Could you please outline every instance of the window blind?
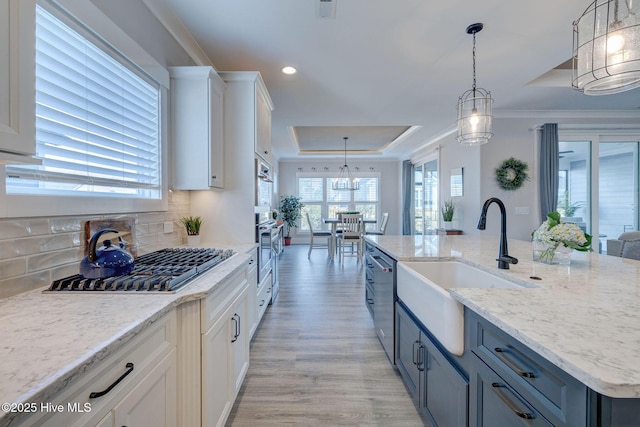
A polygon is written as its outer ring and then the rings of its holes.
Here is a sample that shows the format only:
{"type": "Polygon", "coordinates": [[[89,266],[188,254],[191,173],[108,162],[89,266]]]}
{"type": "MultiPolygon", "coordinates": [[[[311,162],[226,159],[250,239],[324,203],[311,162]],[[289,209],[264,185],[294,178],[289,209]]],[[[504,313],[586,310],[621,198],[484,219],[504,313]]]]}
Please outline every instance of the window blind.
{"type": "Polygon", "coordinates": [[[136,67],[114,51],[105,52],[38,5],[36,12],[36,136],[37,156],[43,160],[40,166],[7,166],[7,194],[83,194],[151,198],[161,198],[160,101],[160,89],[158,84],[133,71],[136,67]]]}

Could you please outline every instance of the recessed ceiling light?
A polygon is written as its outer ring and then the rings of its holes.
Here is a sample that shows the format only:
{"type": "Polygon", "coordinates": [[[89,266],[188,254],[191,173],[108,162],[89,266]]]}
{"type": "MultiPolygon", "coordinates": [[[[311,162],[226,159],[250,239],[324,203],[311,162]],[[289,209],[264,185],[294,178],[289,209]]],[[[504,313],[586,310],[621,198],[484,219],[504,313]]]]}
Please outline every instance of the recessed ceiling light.
{"type": "Polygon", "coordinates": [[[285,74],[291,75],[296,73],[297,71],[298,70],[294,67],[290,66],[284,66],[281,71],[285,74]]]}

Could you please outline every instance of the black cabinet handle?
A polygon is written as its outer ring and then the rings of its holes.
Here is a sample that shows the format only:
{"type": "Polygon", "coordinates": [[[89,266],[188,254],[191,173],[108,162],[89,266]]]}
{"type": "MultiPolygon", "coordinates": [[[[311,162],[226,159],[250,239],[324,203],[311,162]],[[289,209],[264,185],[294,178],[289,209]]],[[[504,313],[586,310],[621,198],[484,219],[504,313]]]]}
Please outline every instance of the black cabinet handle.
{"type": "Polygon", "coordinates": [[[532,414],[521,410],[508,398],[502,389],[508,390],[514,397],[519,398],[513,394],[507,387],[495,382],[491,384],[494,391],[498,396],[509,408],[511,410],[519,417],[525,419],[532,419],[534,418],[532,414]]]}
{"type": "Polygon", "coordinates": [[[261,300],[261,303],[258,305],[261,307],[264,305],[266,301],[265,300],[261,300]]]}
{"type": "Polygon", "coordinates": [[[128,369],[117,379],[106,389],[102,391],[98,392],[91,392],[89,396],[90,399],[98,398],[103,396],[107,394],[123,380],[127,376],[134,370],[134,363],[129,362],[124,366],[128,369]]]}
{"type": "Polygon", "coordinates": [[[496,355],[501,361],[507,365],[520,376],[528,378],[535,378],[535,374],[531,371],[526,370],[522,369],[516,365],[513,361],[509,359],[506,355],[509,351],[508,349],[505,349],[498,347],[495,348],[496,355]]]}
{"type": "Polygon", "coordinates": [[[237,332],[237,336],[238,338],[241,334],[241,316],[236,314],[238,318],[237,325],[238,327],[237,332]]]}
{"type": "Polygon", "coordinates": [[[417,340],[413,343],[412,352],[412,363],[417,366],[418,366],[417,358],[417,354],[416,345],[417,345],[421,344],[417,340]]]}
{"type": "Polygon", "coordinates": [[[218,176],[214,175],[210,177],[213,179],[216,179],[217,177],[218,176]]]}
{"type": "Polygon", "coordinates": [[[424,371],[425,369],[425,358],[426,360],[425,353],[426,348],[421,342],[418,348],[418,361],[417,366],[419,371],[424,371]]]}
{"type": "Polygon", "coordinates": [[[374,300],[371,298],[367,298],[367,303],[371,304],[372,305],[374,304],[374,300]]]}
{"type": "Polygon", "coordinates": [[[231,319],[234,321],[234,335],[231,341],[231,343],[232,343],[236,342],[239,334],[238,333],[238,320],[236,320],[237,313],[235,313],[232,317],[231,319]]]}

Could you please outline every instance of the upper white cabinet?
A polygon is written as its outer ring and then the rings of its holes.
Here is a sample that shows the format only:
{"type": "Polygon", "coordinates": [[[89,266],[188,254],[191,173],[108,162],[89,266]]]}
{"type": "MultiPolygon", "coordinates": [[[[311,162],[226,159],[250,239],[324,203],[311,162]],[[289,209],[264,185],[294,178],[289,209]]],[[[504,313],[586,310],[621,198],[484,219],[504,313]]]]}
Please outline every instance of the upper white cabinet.
{"type": "Polygon", "coordinates": [[[256,130],[255,149],[256,153],[269,163],[272,163],[272,152],[271,129],[271,116],[273,108],[269,96],[263,85],[256,84],[256,130]]]}
{"type": "Polygon", "coordinates": [[[228,86],[233,85],[241,88],[233,91],[237,101],[227,104],[230,109],[242,108],[236,115],[227,119],[227,124],[231,126],[241,126],[252,131],[250,137],[255,153],[268,163],[272,163],[271,121],[273,104],[260,73],[256,72],[220,72],[220,76],[228,86]]]}
{"type": "Polygon", "coordinates": [[[2,55],[0,62],[0,164],[7,163],[35,163],[31,157],[36,154],[35,133],[35,0],[0,0],[0,51],[2,55]]]}
{"type": "Polygon", "coordinates": [[[173,137],[173,188],[180,190],[204,190],[212,187],[224,188],[224,96],[226,85],[211,66],[186,66],[184,67],[170,67],[171,83],[171,102],[173,137]]]}

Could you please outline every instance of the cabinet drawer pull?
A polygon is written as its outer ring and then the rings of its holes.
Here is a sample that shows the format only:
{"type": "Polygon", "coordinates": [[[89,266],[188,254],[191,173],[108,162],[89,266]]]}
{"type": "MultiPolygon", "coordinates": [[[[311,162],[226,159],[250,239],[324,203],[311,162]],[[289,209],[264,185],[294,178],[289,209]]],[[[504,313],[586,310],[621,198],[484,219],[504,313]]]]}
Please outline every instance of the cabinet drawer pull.
{"type": "Polygon", "coordinates": [[[232,343],[236,342],[239,335],[238,331],[239,325],[239,321],[235,319],[238,316],[236,312],[232,317],[231,319],[234,321],[234,335],[231,341],[231,343],[232,343]]]}
{"type": "MultiPolygon", "coordinates": [[[[525,419],[533,419],[533,415],[530,413],[522,411],[514,404],[512,400],[508,398],[503,390],[503,388],[509,391],[513,395],[509,389],[505,386],[495,382],[491,384],[494,391],[498,396],[509,408],[513,412],[519,417],[525,419]]],[[[515,394],[514,397],[519,398],[515,394]]]]}
{"type": "Polygon", "coordinates": [[[261,300],[261,303],[258,305],[261,307],[264,305],[266,301],[265,300],[261,300]]]}
{"type": "Polygon", "coordinates": [[[386,267],[381,264],[376,258],[380,258],[378,257],[372,257],[371,260],[381,271],[386,273],[388,272],[392,272],[392,267],[386,267]]]}
{"type": "Polygon", "coordinates": [[[91,392],[89,396],[90,399],[98,398],[103,396],[107,394],[123,380],[127,376],[134,370],[134,363],[129,362],[124,366],[128,369],[117,379],[106,389],[102,391],[98,392],[91,392]]]}
{"type": "Polygon", "coordinates": [[[374,300],[371,298],[367,298],[367,303],[372,305],[374,304],[374,300]]]}
{"type": "Polygon", "coordinates": [[[509,351],[508,349],[505,349],[498,347],[495,348],[496,355],[501,361],[507,365],[520,376],[528,378],[535,378],[535,374],[533,372],[522,369],[517,366],[513,361],[509,359],[506,355],[509,351]]]}

